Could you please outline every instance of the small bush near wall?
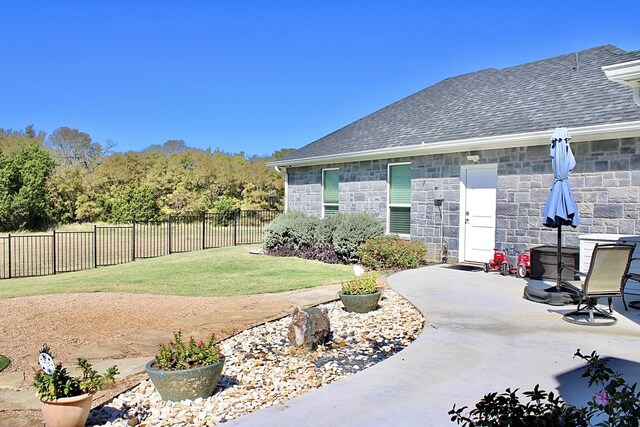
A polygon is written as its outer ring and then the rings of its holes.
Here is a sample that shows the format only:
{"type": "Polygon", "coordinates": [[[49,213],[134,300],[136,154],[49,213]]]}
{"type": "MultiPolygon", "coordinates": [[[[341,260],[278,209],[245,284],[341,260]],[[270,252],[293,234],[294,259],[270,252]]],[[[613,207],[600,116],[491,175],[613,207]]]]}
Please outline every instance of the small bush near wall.
{"type": "Polygon", "coordinates": [[[345,214],[340,213],[336,213],[336,214],[328,216],[321,220],[317,232],[317,244],[323,247],[333,247],[333,241],[334,235],[339,224],[344,220],[345,214]]]}
{"type": "Polygon", "coordinates": [[[377,270],[398,270],[410,268],[415,268],[426,263],[427,250],[423,242],[402,240],[396,236],[378,236],[363,243],[358,250],[358,254],[361,264],[368,269],[377,270]]]}
{"type": "Polygon", "coordinates": [[[265,249],[268,254],[278,256],[296,256],[307,259],[314,259],[330,263],[358,261],[357,252],[360,245],[367,240],[383,233],[383,226],[378,219],[366,213],[346,214],[337,214],[321,220],[297,211],[291,211],[281,215],[265,227],[265,249]]]}
{"type": "Polygon", "coordinates": [[[354,262],[358,261],[358,250],[361,244],[369,239],[382,235],[384,231],[384,227],[378,219],[367,213],[362,212],[342,216],[342,220],[337,225],[333,237],[333,245],[338,256],[347,262],[354,262]]]}
{"type": "Polygon", "coordinates": [[[304,248],[313,246],[316,240],[316,236],[320,221],[318,218],[311,217],[300,211],[290,211],[276,217],[272,222],[268,224],[265,228],[264,244],[266,249],[289,248],[294,251],[304,248]]]}

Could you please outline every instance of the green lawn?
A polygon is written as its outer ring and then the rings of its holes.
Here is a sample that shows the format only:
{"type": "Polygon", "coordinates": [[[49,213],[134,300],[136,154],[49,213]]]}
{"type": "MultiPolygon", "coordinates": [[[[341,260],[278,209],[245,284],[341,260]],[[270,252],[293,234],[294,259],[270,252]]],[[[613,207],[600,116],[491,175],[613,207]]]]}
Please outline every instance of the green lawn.
{"type": "Polygon", "coordinates": [[[351,266],[326,264],[316,261],[260,255],[253,255],[248,252],[260,245],[245,245],[179,254],[137,261],[125,264],[71,273],[64,273],[52,276],[0,280],[0,298],[61,293],[84,292],[116,292],[192,296],[220,296],[278,292],[333,283],[353,277],[351,266]]]}

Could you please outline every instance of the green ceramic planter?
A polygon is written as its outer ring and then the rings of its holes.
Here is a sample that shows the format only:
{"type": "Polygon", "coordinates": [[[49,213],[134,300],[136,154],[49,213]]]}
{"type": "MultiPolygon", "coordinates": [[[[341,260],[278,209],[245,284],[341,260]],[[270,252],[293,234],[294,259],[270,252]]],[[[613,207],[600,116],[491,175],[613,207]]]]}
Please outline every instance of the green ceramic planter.
{"type": "Polygon", "coordinates": [[[382,293],[378,291],[372,294],[354,295],[348,295],[340,292],[337,294],[348,312],[364,313],[372,311],[376,309],[382,293]]]}
{"type": "Polygon", "coordinates": [[[179,401],[187,399],[193,400],[200,397],[207,398],[213,394],[215,390],[223,369],[224,359],[210,365],[183,370],[173,371],[169,371],[159,370],[154,368],[155,360],[148,362],[145,367],[147,373],[153,384],[158,391],[163,400],[175,401],[179,401]]]}

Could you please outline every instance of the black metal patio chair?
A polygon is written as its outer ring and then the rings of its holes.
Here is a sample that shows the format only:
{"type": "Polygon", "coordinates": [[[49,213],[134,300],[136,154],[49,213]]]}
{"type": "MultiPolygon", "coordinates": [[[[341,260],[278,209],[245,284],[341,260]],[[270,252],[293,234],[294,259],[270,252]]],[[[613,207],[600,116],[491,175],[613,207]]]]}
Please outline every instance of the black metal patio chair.
{"type": "Polygon", "coordinates": [[[577,289],[580,295],[580,300],[577,309],[563,315],[565,321],[576,324],[594,326],[603,326],[612,325],[617,322],[617,318],[612,315],[612,297],[621,297],[626,311],[628,310],[624,295],[624,289],[626,282],[629,278],[629,268],[636,245],[618,244],[597,244],[593,251],[589,270],[586,274],[579,272],[572,268],[563,266],[575,272],[580,276],[585,276],[584,282],[578,281],[564,282],[577,289]],[[609,313],[597,306],[598,299],[603,297],[608,298],[609,313]]]}

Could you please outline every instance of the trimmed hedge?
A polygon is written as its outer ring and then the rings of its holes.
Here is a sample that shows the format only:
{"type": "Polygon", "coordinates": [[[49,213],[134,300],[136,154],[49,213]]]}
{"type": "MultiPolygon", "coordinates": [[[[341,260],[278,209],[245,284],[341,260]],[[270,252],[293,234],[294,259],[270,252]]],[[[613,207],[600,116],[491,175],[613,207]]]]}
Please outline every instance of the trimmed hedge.
{"type": "Polygon", "coordinates": [[[426,263],[427,250],[423,242],[402,240],[396,236],[378,236],[363,243],[358,250],[358,254],[361,264],[368,269],[377,270],[398,270],[411,268],[415,268],[426,263]]]}
{"type": "Polygon", "coordinates": [[[265,235],[264,244],[266,253],[278,256],[297,256],[308,259],[315,259],[330,263],[357,261],[357,252],[360,245],[367,240],[383,233],[383,226],[381,222],[370,214],[363,213],[347,214],[337,214],[321,220],[298,211],[290,211],[280,215],[265,227],[265,235]]]}
{"type": "Polygon", "coordinates": [[[361,244],[370,239],[383,234],[384,228],[382,224],[378,219],[367,213],[353,213],[355,214],[344,215],[337,225],[333,237],[333,245],[338,256],[347,262],[353,262],[358,261],[358,250],[361,244]]]}
{"type": "Polygon", "coordinates": [[[266,249],[274,249],[285,246],[291,247],[296,250],[303,248],[312,246],[316,240],[317,230],[320,222],[319,218],[311,217],[300,211],[291,211],[279,215],[265,227],[264,243],[266,249]]]}

